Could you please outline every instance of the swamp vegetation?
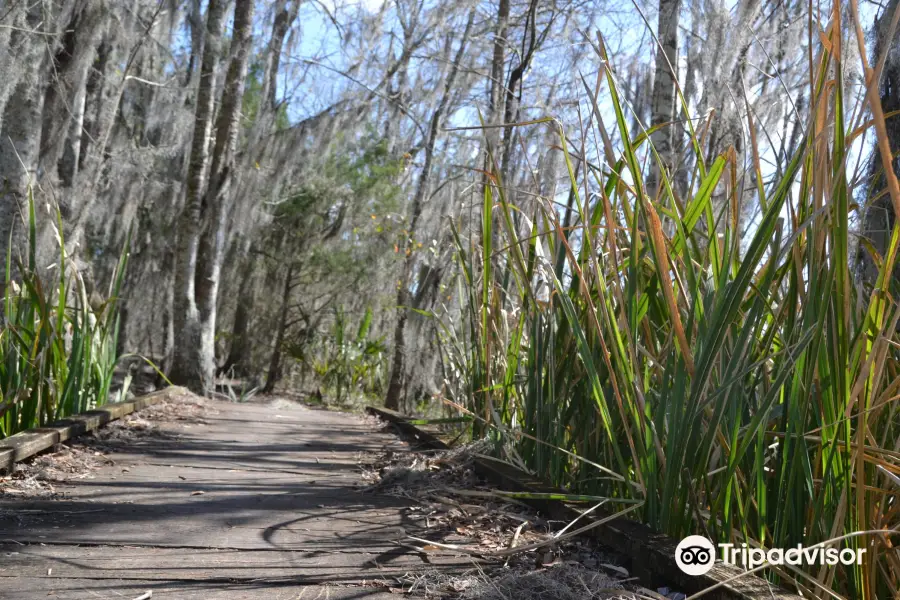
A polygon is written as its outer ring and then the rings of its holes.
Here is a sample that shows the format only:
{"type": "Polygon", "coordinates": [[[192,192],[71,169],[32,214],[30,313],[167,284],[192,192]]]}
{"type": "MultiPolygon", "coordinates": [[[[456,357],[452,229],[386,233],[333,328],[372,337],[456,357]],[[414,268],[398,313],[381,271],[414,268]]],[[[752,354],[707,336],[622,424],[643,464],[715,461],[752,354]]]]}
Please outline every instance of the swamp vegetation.
{"type": "Polygon", "coordinates": [[[240,400],[261,391],[346,406],[369,403],[467,425],[466,434],[491,440],[499,456],[549,482],[677,538],[699,533],[715,541],[771,548],[824,543],[866,551],[860,566],[766,568],[761,574],[810,598],[900,598],[900,219],[900,2],[662,0],[629,4],[567,0],[340,1],[168,0],[5,0],[0,7],[0,230],[6,246],[0,350],[0,438],[124,397],[140,378],[240,400]]]}

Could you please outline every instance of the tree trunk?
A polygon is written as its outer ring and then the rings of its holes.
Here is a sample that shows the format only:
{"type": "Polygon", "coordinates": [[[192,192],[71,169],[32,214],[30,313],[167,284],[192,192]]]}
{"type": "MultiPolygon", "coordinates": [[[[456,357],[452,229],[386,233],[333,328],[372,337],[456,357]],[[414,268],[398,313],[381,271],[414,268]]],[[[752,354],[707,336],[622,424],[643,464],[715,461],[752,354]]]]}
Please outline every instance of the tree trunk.
{"type": "Polygon", "coordinates": [[[189,5],[185,8],[188,12],[186,22],[190,30],[191,44],[190,54],[187,67],[185,71],[185,76],[184,83],[185,87],[190,86],[194,83],[194,74],[196,70],[197,57],[201,55],[204,38],[203,29],[201,0],[190,0],[189,5]]]}
{"type": "Polygon", "coordinates": [[[186,204],[179,223],[175,277],[175,308],[174,312],[176,341],[172,374],[172,381],[186,386],[197,393],[206,393],[214,388],[216,306],[231,185],[238,133],[240,111],[251,41],[253,0],[236,0],[234,19],[234,33],[231,44],[231,60],[224,84],[222,99],[216,122],[214,147],[208,179],[204,176],[210,159],[208,142],[212,126],[215,84],[214,77],[219,61],[219,51],[225,3],[218,0],[211,0],[207,10],[207,34],[203,55],[195,116],[195,128],[188,174],[186,204]]]}
{"type": "MultiPolygon", "coordinates": [[[[50,60],[54,75],[53,82],[47,86],[44,103],[41,142],[40,164],[44,173],[58,172],[64,185],[70,186],[74,175],[74,168],[77,163],[72,161],[74,148],[69,145],[70,154],[66,161],[62,161],[72,131],[72,122],[81,120],[83,113],[85,88],[89,70],[95,53],[95,38],[102,22],[102,10],[93,3],[88,3],[71,16],[70,22],[64,27],[60,48],[50,60]]],[[[74,133],[80,143],[81,134],[80,128],[74,133]]]]}
{"type": "Polygon", "coordinates": [[[173,382],[185,386],[198,393],[204,393],[212,383],[201,348],[201,336],[200,317],[195,294],[195,282],[205,180],[209,159],[209,140],[212,130],[215,99],[215,75],[219,61],[222,28],[226,3],[222,0],[210,0],[207,11],[206,37],[202,58],[195,110],[194,129],[189,162],[185,205],[178,224],[174,273],[173,327],[175,336],[170,377],[173,382]]]}
{"type": "MultiPolygon", "coordinates": [[[[504,86],[505,50],[507,44],[508,24],[510,12],[510,0],[499,0],[496,25],[493,40],[489,104],[489,111],[487,123],[491,125],[497,125],[501,123],[504,112],[503,107],[505,97],[504,86]]],[[[493,128],[487,130],[485,134],[486,141],[492,152],[499,151],[498,143],[501,135],[499,129],[493,128]]],[[[491,171],[490,164],[487,170],[491,171]]]]}
{"type": "Polygon", "coordinates": [[[391,410],[399,410],[400,402],[406,383],[406,371],[405,358],[406,354],[405,341],[405,331],[407,319],[407,309],[404,305],[406,295],[401,285],[397,295],[398,315],[394,333],[392,366],[388,387],[385,398],[385,407],[391,410]]]}
{"type": "Polygon", "coordinates": [[[200,366],[207,382],[207,389],[212,389],[215,372],[215,347],[216,319],[220,278],[226,244],[227,220],[231,212],[232,198],[231,189],[234,178],[235,161],[240,124],[241,109],[251,43],[254,0],[238,0],[235,5],[234,30],[231,46],[231,61],[226,76],[216,124],[215,142],[208,186],[205,192],[201,208],[201,233],[199,239],[194,285],[195,295],[200,321],[201,349],[200,366]]]}
{"type": "Polygon", "coordinates": [[[81,144],[86,102],[86,90],[83,85],[76,93],[72,106],[72,116],[67,135],[58,164],[58,172],[61,185],[65,187],[72,187],[77,175],[81,152],[81,144]]]}
{"type": "Polygon", "coordinates": [[[258,110],[247,137],[247,152],[243,152],[241,171],[246,170],[263,161],[267,146],[263,141],[265,137],[276,131],[278,102],[277,101],[277,82],[281,61],[281,56],[285,38],[297,16],[301,2],[293,0],[288,7],[288,0],[280,0],[275,8],[271,34],[266,54],[266,59],[258,110]]]}
{"type": "Polygon", "coordinates": [[[238,299],[231,332],[231,343],[228,356],[221,369],[223,373],[231,372],[240,377],[249,375],[249,336],[250,332],[249,327],[254,308],[255,296],[255,289],[252,277],[256,266],[255,255],[252,250],[242,257],[243,263],[237,284],[239,285],[238,299]]]}
{"type": "MultiPolygon", "coordinates": [[[[651,97],[651,128],[673,122],[677,116],[676,103],[676,72],[678,61],[678,52],[677,37],[681,0],[659,0],[659,9],[657,34],[659,45],[656,49],[653,89],[651,97]]],[[[675,133],[679,129],[674,125],[667,125],[655,131],[651,136],[651,141],[665,169],[670,172],[674,167],[675,133]]],[[[659,196],[661,181],[660,165],[651,157],[650,164],[650,173],[647,179],[646,192],[654,200],[659,196]]]]}
{"type": "Polygon", "coordinates": [[[280,0],[276,6],[271,38],[267,55],[262,94],[262,98],[270,113],[274,114],[277,107],[277,78],[280,66],[282,48],[287,34],[296,17],[301,3],[300,0],[293,0],[288,8],[288,0],[280,0]]]}
{"type": "MultiPolygon", "coordinates": [[[[539,6],[539,0],[531,0],[526,16],[525,30],[524,35],[527,41],[518,57],[518,63],[515,68],[511,69],[505,88],[505,95],[502,124],[507,125],[518,121],[519,113],[519,102],[521,102],[523,81],[526,72],[529,68],[535,53],[546,38],[552,26],[553,18],[540,35],[537,31],[537,13],[539,6]]],[[[514,128],[508,127],[503,129],[502,146],[500,153],[500,167],[501,181],[505,181],[510,172],[512,143],[515,133],[514,128]]],[[[510,186],[506,193],[514,194],[518,186],[510,186]]],[[[507,198],[511,201],[515,204],[515,198],[507,198]]]]}
{"type": "MultiPolygon", "coordinates": [[[[887,192],[881,152],[876,144],[869,163],[870,198],[876,198],[866,209],[863,221],[862,235],[869,240],[876,251],[882,256],[886,255],[896,218],[890,196],[887,192]]],[[[882,53],[888,52],[881,78],[880,97],[883,113],[888,114],[900,110],[900,36],[895,36],[894,40],[885,40],[890,22],[895,10],[900,9],[900,0],[891,0],[874,25],[875,43],[873,49],[871,64],[876,65],[882,53]]],[[[857,261],[860,278],[869,283],[874,283],[878,275],[878,266],[861,243],[857,250],[857,261]]],[[[886,119],[886,127],[892,152],[896,153],[900,145],[900,119],[896,117],[886,119]]],[[[895,157],[893,164],[895,172],[900,176],[900,161],[895,157]]],[[[900,268],[895,268],[894,278],[900,277],[900,268]]]]}
{"type": "Polygon", "coordinates": [[[89,71],[85,88],[85,104],[83,117],[83,127],[80,131],[79,155],[77,169],[82,171],[87,164],[93,143],[100,135],[102,108],[105,103],[105,93],[113,49],[110,43],[105,40],[98,45],[95,59],[89,71]]]}
{"type": "Polygon", "coordinates": [[[33,27],[32,13],[29,14],[27,2],[14,2],[3,8],[3,23],[4,27],[0,27],[0,73],[5,74],[0,80],[0,128],[4,123],[3,118],[9,98],[13,95],[22,71],[18,66],[24,60],[31,60],[36,57],[29,55],[34,51],[33,38],[24,33],[33,27]]]}
{"type": "Polygon", "coordinates": [[[213,387],[215,357],[214,352],[215,310],[226,207],[222,205],[227,195],[237,133],[236,126],[250,42],[249,22],[252,18],[252,1],[238,0],[235,9],[235,34],[232,40],[232,59],[227,75],[216,128],[215,146],[208,184],[206,174],[210,160],[209,142],[212,131],[215,96],[215,74],[219,64],[222,28],[226,3],[219,0],[212,0],[207,7],[207,28],[200,71],[195,116],[195,127],[188,170],[186,203],[179,222],[175,279],[174,326],[176,338],[172,369],[172,380],[202,394],[213,387]]]}
{"type": "MultiPolygon", "coordinates": [[[[409,238],[413,238],[419,220],[429,187],[434,150],[443,117],[447,109],[459,68],[464,56],[475,15],[474,7],[469,14],[464,32],[452,66],[445,83],[441,99],[432,116],[425,146],[425,157],[423,166],[418,179],[411,209],[411,216],[409,226],[409,238]]],[[[412,247],[407,245],[403,270],[397,296],[397,303],[399,312],[394,334],[394,350],[389,384],[385,398],[385,407],[397,411],[405,386],[406,372],[405,355],[405,330],[407,319],[407,302],[409,281],[416,258],[412,247]]]]}
{"type": "Polygon", "coordinates": [[[388,85],[387,96],[391,103],[384,134],[387,143],[389,155],[395,153],[398,139],[400,135],[399,125],[403,112],[404,102],[408,93],[408,70],[410,55],[404,52],[395,67],[396,71],[397,83],[393,84],[393,73],[388,79],[388,85]]]}
{"type": "MultiPolygon", "coordinates": [[[[2,114],[3,137],[0,141],[0,221],[0,243],[4,249],[11,239],[13,250],[13,278],[17,278],[16,262],[25,243],[25,225],[22,217],[27,214],[27,187],[37,176],[44,92],[40,79],[44,42],[24,31],[14,30],[10,37],[10,48],[18,53],[18,59],[29,66],[24,69],[2,114]]],[[[41,18],[41,3],[36,3],[28,9],[27,18],[21,23],[29,29],[38,28],[41,18]]]]}
{"type": "Polygon", "coordinates": [[[276,331],[275,343],[270,358],[266,381],[263,391],[265,393],[270,393],[274,391],[274,387],[281,376],[282,347],[286,333],[288,318],[294,266],[289,264],[282,291],[281,305],[278,325],[276,331]]]}

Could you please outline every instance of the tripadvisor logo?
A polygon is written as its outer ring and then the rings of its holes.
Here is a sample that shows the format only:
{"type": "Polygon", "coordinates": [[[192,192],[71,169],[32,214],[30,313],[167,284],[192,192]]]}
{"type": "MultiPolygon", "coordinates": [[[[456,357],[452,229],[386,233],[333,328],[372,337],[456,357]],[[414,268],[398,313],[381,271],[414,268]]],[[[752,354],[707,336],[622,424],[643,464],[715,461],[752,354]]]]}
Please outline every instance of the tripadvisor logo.
{"type": "Polygon", "coordinates": [[[715,548],[712,542],[705,537],[696,535],[692,535],[685,538],[677,545],[675,556],[676,562],[679,568],[686,574],[696,576],[705,574],[711,569],[715,561],[715,548]]]}
{"type": "MultiPolygon", "coordinates": [[[[795,547],[787,549],[777,548],[766,549],[751,547],[744,544],[718,543],[719,556],[724,563],[743,567],[751,570],[766,563],[774,565],[823,565],[833,566],[839,563],[844,565],[861,564],[865,549],[837,548],[826,548],[818,545],[806,548],[799,544],[795,547]]],[[[675,559],[678,566],[685,574],[696,576],[705,574],[712,569],[716,558],[716,546],[706,537],[695,535],[682,539],[675,550],[675,559]]]]}

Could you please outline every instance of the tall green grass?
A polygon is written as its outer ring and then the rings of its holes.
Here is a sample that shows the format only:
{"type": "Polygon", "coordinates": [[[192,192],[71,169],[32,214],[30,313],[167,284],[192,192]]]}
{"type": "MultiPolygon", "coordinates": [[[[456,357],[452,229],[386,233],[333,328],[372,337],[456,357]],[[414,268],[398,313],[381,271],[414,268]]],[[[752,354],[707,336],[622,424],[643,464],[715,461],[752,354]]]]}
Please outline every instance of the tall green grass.
{"type": "Polygon", "coordinates": [[[24,259],[18,258],[10,240],[6,255],[2,322],[0,333],[0,438],[102,405],[107,401],[116,360],[116,341],[118,333],[118,298],[127,261],[127,241],[119,260],[105,301],[95,295],[93,306],[83,279],[65,249],[61,217],[57,214],[58,259],[50,269],[38,269],[37,226],[33,196],[28,192],[28,233],[24,259]]]}
{"type": "MultiPolygon", "coordinates": [[[[445,329],[450,367],[462,375],[466,407],[481,424],[505,440],[509,458],[537,475],[577,493],[608,498],[621,509],[641,503],[631,515],[676,538],[700,532],[717,541],[785,548],[816,543],[862,531],[835,544],[868,550],[860,567],[769,569],[769,576],[812,597],[890,598],[900,590],[900,489],[888,473],[900,474],[900,343],[897,281],[891,276],[900,230],[895,224],[889,256],[875,258],[882,270],[874,286],[863,286],[850,272],[849,253],[851,189],[845,168],[854,132],[845,113],[841,67],[829,49],[841,47],[839,24],[821,35],[831,44],[810,58],[812,99],[802,142],[778,181],[766,186],[758,157],[754,160],[756,197],[763,213],[745,240],[739,228],[741,166],[731,151],[705,162],[702,139],[686,121],[696,164],[688,193],[678,199],[664,167],[659,196],[645,186],[649,169],[641,161],[650,132],[631,137],[615,74],[606,68],[604,82],[613,112],[607,122],[596,100],[599,90],[583,85],[593,111],[579,138],[609,141],[611,127],[618,130],[621,148],[599,142],[594,154],[606,160],[597,166],[578,159],[586,149],[572,147],[561,127],[559,143],[565,155],[571,184],[565,208],[545,199],[516,206],[495,170],[485,188],[480,225],[468,242],[455,230],[462,280],[462,327],[445,329]]],[[[649,160],[660,160],[651,146],[649,160]]]]}

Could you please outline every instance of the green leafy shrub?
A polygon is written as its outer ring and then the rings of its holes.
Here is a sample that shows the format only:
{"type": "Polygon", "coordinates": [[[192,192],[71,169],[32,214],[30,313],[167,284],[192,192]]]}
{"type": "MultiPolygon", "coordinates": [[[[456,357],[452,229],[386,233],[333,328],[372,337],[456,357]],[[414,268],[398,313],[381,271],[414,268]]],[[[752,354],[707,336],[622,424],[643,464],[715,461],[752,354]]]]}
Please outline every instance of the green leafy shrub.
{"type": "Polygon", "coordinates": [[[321,340],[316,352],[311,356],[294,351],[293,355],[296,359],[307,362],[316,376],[337,403],[345,403],[358,394],[377,396],[383,392],[387,364],[386,347],[382,338],[370,338],[369,333],[373,316],[372,309],[367,309],[354,337],[342,308],[335,308],[331,336],[321,340]]]}

